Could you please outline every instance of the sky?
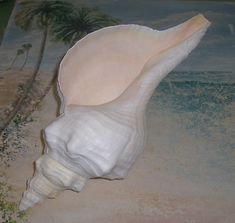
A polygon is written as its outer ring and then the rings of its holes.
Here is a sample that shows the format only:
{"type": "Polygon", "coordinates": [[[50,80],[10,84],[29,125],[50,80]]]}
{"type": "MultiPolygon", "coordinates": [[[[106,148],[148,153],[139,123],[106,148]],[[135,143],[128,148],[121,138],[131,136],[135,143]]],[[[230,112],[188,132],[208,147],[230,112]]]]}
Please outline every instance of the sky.
{"type": "MultiPolygon", "coordinates": [[[[148,26],[158,30],[162,30],[178,24],[201,12],[212,24],[206,34],[197,48],[191,53],[189,58],[176,68],[177,70],[196,71],[204,71],[208,70],[219,71],[233,71],[235,67],[234,61],[235,57],[235,3],[231,2],[205,1],[172,1],[166,0],[164,1],[150,0],[67,0],[77,5],[84,5],[84,3],[88,6],[97,6],[101,11],[120,19],[122,24],[138,24],[148,26]]],[[[35,28],[29,32],[24,32],[15,26],[13,16],[12,16],[8,29],[0,49],[0,69],[5,69],[11,61],[15,54],[16,50],[20,48],[23,43],[32,43],[33,47],[30,54],[29,66],[34,64],[37,56],[38,47],[41,36],[41,32],[35,28]]],[[[58,59],[68,48],[61,43],[55,43],[48,40],[47,48],[43,62],[42,69],[50,71],[58,59]]],[[[19,58],[18,63],[22,63],[19,58]]]]}

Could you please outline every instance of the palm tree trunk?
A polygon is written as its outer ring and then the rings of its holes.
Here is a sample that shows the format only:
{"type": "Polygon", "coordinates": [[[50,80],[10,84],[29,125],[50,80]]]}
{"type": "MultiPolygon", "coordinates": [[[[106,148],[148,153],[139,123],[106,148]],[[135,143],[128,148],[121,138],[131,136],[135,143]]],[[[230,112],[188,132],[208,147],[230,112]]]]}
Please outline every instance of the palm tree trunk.
{"type": "Polygon", "coordinates": [[[27,49],[25,58],[24,62],[21,67],[20,70],[23,70],[24,66],[25,66],[28,59],[29,49],[28,51],[27,49]]]}
{"type": "Polygon", "coordinates": [[[25,85],[24,90],[21,97],[18,99],[14,107],[13,111],[9,115],[4,123],[0,127],[0,135],[1,135],[3,131],[11,122],[14,119],[18,112],[21,108],[31,89],[36,78],[42,61],[44,53],[46,43],[48,32],[48,28],[46,25],[43,32],[43,37],[41,42],[39,54],[36,65],[31,78],[29,79],[25,85]]]}
{"type": "MultiPolygon", "coordinates": [[[[59,70],[59,66],[62,60],[65,55],[65,53],[64,53],[57,62],[54,69],[52,73],[52,77],[45,89],[43,93],[39,99],[37,101],[34,106],[35,107],[37,107],[47,94],[56,82],[57,80],[59,70]]],[[[23,120],[23,121],[27,121],[26,120],[33,111],[33,109],[29,111],[24,115],[23,120]]]]}
{"type": "Polygon", "coordinates": [[[6,69],[9,70],[13,67],[13,66],[16,60],[18,55],[16,54],[14,58],[11,63],[11,65],[6,69]]]}

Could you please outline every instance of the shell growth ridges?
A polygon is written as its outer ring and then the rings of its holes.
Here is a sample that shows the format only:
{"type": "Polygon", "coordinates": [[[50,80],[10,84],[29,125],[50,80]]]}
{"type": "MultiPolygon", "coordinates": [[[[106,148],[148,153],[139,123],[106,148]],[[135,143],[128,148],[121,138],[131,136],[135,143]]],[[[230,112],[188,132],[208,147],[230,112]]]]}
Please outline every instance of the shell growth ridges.
{"type": "Polygon", "coordinates": [[[73,172],[45,154],[36,161],[36,170],[34,175],[32,179],[28,182],[27,189],[24,193],[19,206],[19,210],[23,211],[29,208],[42,201],[46,198],[55,198],[62,190],[68,189],[76,191],[80,191],[86,183],[87,179],[73,172]]]}

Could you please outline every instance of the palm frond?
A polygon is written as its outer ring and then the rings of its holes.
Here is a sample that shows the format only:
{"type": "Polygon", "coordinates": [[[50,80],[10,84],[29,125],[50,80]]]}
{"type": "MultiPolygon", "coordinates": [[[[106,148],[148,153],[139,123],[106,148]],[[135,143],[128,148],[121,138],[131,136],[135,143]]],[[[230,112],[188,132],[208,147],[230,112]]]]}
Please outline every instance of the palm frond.
{"type": "Polygon", "coordinates": [[[17,51],[17,55],[19,55],[24,54],[24,50],[22,49],[18,49],[17,51]]]}
{"type": "Polygon", "coordinates": [[[31,47],[32,49],[32,44],[30,43],[26,43],[22,45],[22,48],[26,50],[26,51],[30,49],[31,47]]]}
{"type": "Polygon", "coordinates": [[[16,12],[15,21],[16,25],[23,29],[23,30],[27,30],[31,28],[32,24],[32,23],[37,12],[37,9],[39,5],[39,2],[31,1],[24,1],[19,3],[19,9],[17,13],[16,12]]]}
{"type": "Polygon", "coordinates": [[[100,12],[97,8],[93,8],[81,7],[77,9],[74,9],[73,13],[72,13],[68,15],[63,19],[56,21],[52,27],[51,31],[54,37],[54,40],[61,41],[62,41],[66,44],[71,44],[85,36],[87,34],[91,32],[106,26],[109,26],[114,25],[119,23],[119,20],[110,16],[100,12]]]}
{"type": "Polygon", "coordinates": [[[17,13],[16,12],[15,21],[16,25],[23,29],[23,30],[27,30],[31,28],[31,27],[34,21],[39,28],[42,28],[49,25],[53,22],[59,19],[63,19],[65,16],[73,11],[73,5],[70,3],[64,1],[54,0],[50,1],[46,0],[41,1],[37,1],[25,0],[27,1],[20,2],[19,5],[19,9],[17,13]]]}
{"type": "Polygon", "coordinates": [[[97,8],[92,8],[84,7],[76,8],[70,3],[65,1],[55,0],[44,0],[40,1],[36,0],[26,0],[19,3],[19,9],[15,17],[15,24],[24,30],[27,30],[31,28],[34,23],[37,27],[43,29],[46,27],[48,28],[55,40],[63,41],[66,44],[70,44],[80,39],[90,32],[94,31],[103,27],[118,24],[119,20],[110,16],[100,12],[97,8]]]}

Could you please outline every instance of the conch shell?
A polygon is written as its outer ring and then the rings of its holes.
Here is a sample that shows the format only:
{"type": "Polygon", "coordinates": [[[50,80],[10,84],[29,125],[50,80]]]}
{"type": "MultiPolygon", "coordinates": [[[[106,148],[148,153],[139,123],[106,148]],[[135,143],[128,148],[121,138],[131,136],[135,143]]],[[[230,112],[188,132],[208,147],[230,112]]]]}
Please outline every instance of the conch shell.
{"type": "Polygon", "coordinates": [[[122,179],[127,175],[128,171],[144,147],[145,139],[145,114],[146,106],[153,92],[163,78],[179,64],[197,45],[210,24],[202,15],[198,15],[175,27],[166,30],[160,31],[138,25],[121,25],[104,28],[88,35],[73,46],[68,52],[61,63],[58,78],[58,91],[62,100],[61,115],[45,129],[45,136],[46,146],[45,153],[36,163],[36,170],[20,203],[20,210],[25,210],[46,198],[53,198],[60,192],[67,189],[76,191],[80,191],[88,179],[97,177],[113,179],[122,179]]]}

